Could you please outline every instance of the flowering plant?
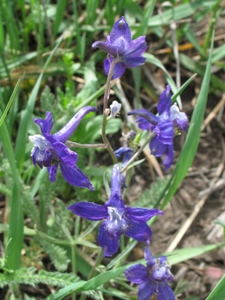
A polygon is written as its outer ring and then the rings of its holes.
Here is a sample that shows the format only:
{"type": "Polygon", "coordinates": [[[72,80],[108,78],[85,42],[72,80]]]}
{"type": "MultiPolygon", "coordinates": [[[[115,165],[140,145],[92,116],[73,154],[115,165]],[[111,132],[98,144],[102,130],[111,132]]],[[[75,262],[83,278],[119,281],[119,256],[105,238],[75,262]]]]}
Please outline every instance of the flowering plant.
{"type": "MultiPolygon", "coordinates": [[[[8,1],[0,2],[2,22],[1,33],[1,92],[0,143],[1,243],[0,276],[1,299],[43,298],[49,300],[70,299],[137,299],[178,299],[195,296],[205,299],[216,272],[206,265],[203,274],[193,269],[185,268],[185,272],[169,267],[218,248],[222,244],[204,245],[186,248],[180,242],[186,229],[199,211],[194,209],[187,221],[189,211],[179,214],[180,204],[187,199],[189,204],[201,207],[210,193],[225,185],[222,176],[223,150],[217,125],[223,124],[223,83],[221,79],[222,60],[225,52],[221,35],[217,34],[214,50],[213,26],[217,30],[223,11],[220,1],[209,1],[202,11],[202,1],[178,1],[169,4],[153,1],[29,1],[13,0],[14,6],[10,6],[8,1]],[[208,16],[211,21],[201,33],[201,44],[194,23],[208,16]],[[188,190],[191,180],[199,191],[206,185],[212,186],[198,203],[195,189],[188,190]],[[221,98],[202,124],[204,116],[215,104],[212,100],[206,108],[209,93],[221,98]],[[217,147],[210,147],[210,160],[205,164],[212,140],[217,147]],[[199,154],[192,169],[191,166],[197,150],[199,154]],[[212,172],[205,172],[205,167],[211,165],[212,172]],[[172,198],[179,187],[179,198],[172,198]],[[198,73],[189,78],[185,79],[190,72],[198,73]],[[190,177],[180,186],[190,170],[190,177]],[[188,21],[193,17],[191,27],[188,21]],[[218,122],[211,122],[213,116],[218,122]],[[186,117],[187,108],[190,119],[186,117]],[[189,276],[194,271],[196,276],[189,276]]],[[[225,283],[222,277],[219,286],[219,293],[214,292],[206,300],[223,300],[225,283]]],[[[206,217],[211,222],[219,210],[219,206],[206,217]]],[[[197,237],[195,228],[189,233],[197,237]]]]}
{"type": "MultiPolygon", "coordinates": [[[[121,104],[115,101],[108,108],[108,102],[110,94],[110,81],[123,75],[126,68],[134,68],[144,63],[145,59],[142,55],[147,49],[144,35],[132,41],[131,31],[124,17],[121,17],[114,25],[110,34],[104,42],[98,41],[92,44],[93,49],[99,48],[109,54],[104,62],[104,68],[107,78],[103,107],[102,130],[103,147],[107,149],[113,163],[111,179],[111,190],[109,198],[103,205],[86,201],[79,201],[69,206],[68,210],[80,217],[92,221],[102,221],[98,235],[98,244],[102,249],[103,256],[112,256],[117,252],[120,246],[120,240],[123,235],[149,246],[152,234],[151,229],[147,223],[151,218],[163,212],[157,208],[132,208],[123,201],[122,190],[128,187],[126,183],[127,170],[136,157],[144,147],[144,145],[137,151],[134,141],[138,142],[139,136],[134,131],[130,131],[124,138],[124,145],[116,150],[113,149],[106,133],[107,123],[118,115],[121,109],[121,104]],[[118,158],[122,158],[122,169],[117,162],[118,158]]],[[[43,136],[39,135],[29,136],[34,145],[31,153],[33,164],[47,167],[51,181],[55,181],[56,172],[59,165],[66,181],[76,187],[94,189],[88,178],[76,165],[78,158],[77,154],[69,149],[66,143],[86,114],[97,111],[95,107],[88,106],[83,108],[60,130],[54,134],[50,134],[53,123],[51,112],[46,112],[46,118],[33,120],[39,125],[43,136]]],[[[169,84],[160,96],[157,108],[158,116],[144,108],[132,110],[127,114],[137,116],[138,127],[149,132],[147,139],[151,153],[157,157],[165,156],[163,164],[166,170],[170,168],[174,159],[173,141],[175,133],[188,130],[188,119],[185,113],[179,111],[178,107],[172,103],[169,84]]],[[[147,268],[139,264],[126,269],[125,274],[129,281],[140,284],[138,300],[148,300],[154,293],[158,300],[174,300],[175,296],[167,283],[173,279],[168,267],[166,257],[154,258],[146,246],[144,252],[147,263],[147,268]]]]}

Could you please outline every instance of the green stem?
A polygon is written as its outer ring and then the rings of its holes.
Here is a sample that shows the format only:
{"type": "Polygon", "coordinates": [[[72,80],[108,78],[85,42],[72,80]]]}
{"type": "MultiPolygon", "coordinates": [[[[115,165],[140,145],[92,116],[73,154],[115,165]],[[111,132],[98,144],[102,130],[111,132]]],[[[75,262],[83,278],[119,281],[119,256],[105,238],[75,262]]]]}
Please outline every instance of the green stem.
{"type": "MultiPolygon", "coordinates": [[[[71,251],[71,258],[72,270],[75,275],[76,273],[76,247],[74,243],[74,241],[72,235],[71,235],[69,230],[64,226],[64,223],[61,227],[64,232],[70,243],[71,251]]],[[[72,300],[76,300],[76,295],[74,292],[72,295],[72,300]]]]}
{"type": "Polygon", "coordinates": [[[102,131],[102,138],[105,145],[113,161],[113,165],[117,163],[117,159],[111,146],[108,140],[106,133],[107,118],[108,114],[107,113],[108,105],[108,101],[110,94],[110,84],[113,74],[114,68],[117,62],[118,62],[118,58],[113,58],[112,62],[111,62],[109,71],[106,83],[106,86],[104,96],[103,112],[102,131]]]}
{"type": "Polygon", "coordinates": [[[112,63],[111,61],[109,72],[107,78],[105,89],[104,98],[103,111],[103,115],[105,112],[105,111],[108,107],[108,101],[110,94],[110,84],[113,74],[115,66],[118,61],[118,58],[113,58],[112,63]]]}
{"type": "Polygon", "coordinates": [[[68,147],[72,147],[85,148],[106,148],[108,147],[104,144],[80,144],[75,142],[67,141],[66,143],[68,147]]]}
{"type": "Polygon", "coordinates": [[[102,260],[103,254],[103,252],[101,248],[100,250],[97,257],[96,262],[91,271],[88,277],[88,281],[90,279],[95,275],[96,269],[100,264],[102,260]]]}
{"type": "Polygon", "coordinates": [[[108,151],[113,161],[113,164],[116,164],[117,163],[117,159],[111,146],[108,140],[106,133],[107,117],[107,116],[104,112],[103,116],[102,129],[102,137],[103,141],[106,146],[106,148],[108,151]]]}
{"type": "Polygon", "coordinates": [[[148,143],[149,143],[153,136],[153,133],[150,133],[145,141],[141,146],[138,151],[134,154],[124,167],[121,169],[120,173],[122,173],[126,171],[130,165],[130,164],[134,162],[134,161],[140,154],[148,143]]]}
{"type": "MultiPolygon", "coordinates": [[[[88,276],[88,280],[89,280],[94,277],[95,273],[96,273],[96,269],[100,264],[102,260],[102,255],[103,253],[101,248],[100,250],[97,257],[96,262],[88,276]]],[[[84,294],[83,294],[80,299],[80,300],[84,300],[86,299],[86,295],[84,294]]]]}
{"type": "MultiPolygon", "coordinates": [[[[75,275],[76,273],[76,249],[75,245],[71,245],[71,255],[72,271],[75,275]]],[[[72,300],[76,300],[76,295],[74,292],[72,295],[72,300]]]]}

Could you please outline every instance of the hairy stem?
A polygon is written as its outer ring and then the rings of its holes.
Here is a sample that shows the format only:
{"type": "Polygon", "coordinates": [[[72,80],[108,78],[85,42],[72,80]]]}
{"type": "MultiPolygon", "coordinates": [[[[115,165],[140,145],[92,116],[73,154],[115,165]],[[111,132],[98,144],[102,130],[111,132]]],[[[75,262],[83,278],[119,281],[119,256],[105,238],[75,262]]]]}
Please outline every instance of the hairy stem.
{"type": "Polygon", "coordinates": [[[108,101],[110,93],[110,84],[113,74],[114,68],[117,62],[118,62],[118,58],[113,58],[113,59],[110,65],[110,69],[108,75],[106,83],[106,87],[104,95],[103,113],[102,130],[102,138],[105,145],[113,161],[113,165],[117,163],[117,159],[116,157],[109,141],[106,134],[107,116],[108,101]]]}
{"type": "Polygon", "coordinates": [[[110,83],[113,75],[114,69],[115,66],[118,61],[118,58],[113,58],[112,63],[111,61],[109,72],[107,78],[105,90],[104,96],[103,113],[103,115],[105,111],[108,107],[108,101],[110,94],[110,83]]]}
{"type": "Polygon", "coordinates": [[[121,169],[120,173],[121,173],[125,172],[128,168],[140,154],[143,150],[145,147],[150,141],[154,135],[153,133],[150,133],[145,141],[141,146],[138,151],[134,154],[124,167],[121,169]]]}
{"type": "Polygon", "coordinates": [[[107,148],[107,145],[103,144],[82,144],[74,142],[68,141],[67,140],[66,144],[69,148],[73,147],[84,148],[107,148]]]}

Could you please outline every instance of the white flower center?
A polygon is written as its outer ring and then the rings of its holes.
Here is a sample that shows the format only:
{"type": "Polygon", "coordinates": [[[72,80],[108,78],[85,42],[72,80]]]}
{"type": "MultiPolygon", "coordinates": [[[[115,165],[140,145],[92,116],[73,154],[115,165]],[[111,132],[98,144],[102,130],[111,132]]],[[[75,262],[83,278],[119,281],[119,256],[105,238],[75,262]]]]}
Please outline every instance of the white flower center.
{"type": "Polygon", "coordinates": [[[34,147],[38,147],[41,151],[51,148],[52,150],[52,147],[49,141],[47,141],[42,135],[36,134],[38,135],[29,136],[30,141],[33,143],[34,147]]]}
{"type": "Polygon", "coordinates": [[[107,231],[111,233],[111,234],[116,233],[120,233],[120,234],[124,233],[127,229],[128,226],[126,222],[123,218],[123,210],[121,211],[114,207],[108,207],[108,212],[110,219],[108,223],[107,224],[107,231]]]}

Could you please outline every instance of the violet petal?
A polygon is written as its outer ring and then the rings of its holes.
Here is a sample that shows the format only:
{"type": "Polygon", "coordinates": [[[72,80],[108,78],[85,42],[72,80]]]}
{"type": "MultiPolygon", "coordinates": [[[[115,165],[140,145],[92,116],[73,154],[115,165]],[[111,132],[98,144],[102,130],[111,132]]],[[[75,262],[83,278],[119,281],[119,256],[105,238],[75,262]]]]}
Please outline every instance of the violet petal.
{"type": "Polygon", "coordinates": [[[39,126],[43,135],[45,135],[45,133],[50,133],[51,130],[54,122],[52,116],[51,112],[48,112],[47,110],[46,114],[46,118],[42,119],[36,118],[34,118],[34,122],[39,126]]]}
{"type": "Polygon", "coordinates": [[[179,109],[176,104],[175,104],[171,106],[170,113],[170,118],[172,122],[174,127],[177,128],[182,131],[186,132],[188,128],[188,119],[187,115],[183,112],[180,112],[179,109]]]}
{"type": "Polygon", "coordinates": [[[142,208],[138,208],[126,207],[126,215],[129,215],[129,219],[130,218],[143,221],[146,222],[152,218],[153,217],[159,214],[163,215],[163,212],[158,209],[152,209],[142,208]]]}
{"type": "Polygon", "coordinates": [[[172,290],[168,284],[167,282],[162,282],[164,283],[160,283],[157,288],[157,300],[176,300],[176,298],[172,290]]]}
{"type": "Polygon", "coordinates": [[[146,60],[144,57],[128,57],[124,56],[122,61],[123,61],[125,67],[128,68],[134,68],[140,66],[144,64],[146,60]]]}
{"type": "Polygon", "coordinates": [[[138,300],[149,300],[154,293],[154,285],[153,281],[149,280],[148,281],[140,285],[138,293],[138,300]]]}
{"type": "Polygon", "coordinates": [[[69,166],[63,162],[61,162],[60,165],[61,171],[63,176],[68,183],[74,186],[82,188],[88,188],[93,191],[94,189],[87,176],[75,165],[72,167],[69,166]]]}
{"type": "Polygon", "coordinates": [[[67,208],[75,214],[83,218],[94,221],[103,220],[101,219],[107,218],[108,214],[107,209],[104,205],[94,204],[96,203],[84,202],[79,202],[67,207],[67,208]]]}
{"type": "Polygon", "coordinates": [[[90,106],[85,106],[76,113],[71,120],[56,133],[52,135],[57,141],[65,143],[73,133],[76,129],[77,127],[86,115],[91,112],[96,112],[98,108],[90,106]]]}
{"type": "Polygon", "coordinates": [[[120,234],[119,235],[116,231],[114,235],[110,234],[105,229],[105,223],[107,222],[103,222],[100,226],[99,230],[98,239],[98,244],[102,247],[103,251],[103,256],[111,256],[118,250],[119,246],[120,234]]]}
{"type": "Polygon", "coordinates": [[[68,167],[72,167],[77,163],[78,157],[77,153],[76,153],[71,150],[64,144],[60,142],[57,142],[52,145],[57,155],[58,155],[62,162],[64,162],[68,167]]]}
{"type": "Polygon", "coordinates": [[[150,150],[151,150],[151,154],[157,157],[159,157],[166,154],[167,152],[167,146],[169,145],[166,145],[160,142],[156,136],[154,137],[153,137],[149,144],[150,150]]]}
{"type": "Polygon", "coordinates": [[[47,167],[47,168],[49,175],[49,180],[53,182],[55,182],[56,178],[57,168],[58,170],[58,164],[54,165],[51,165],[53,166],[47,167]]]}
{"type": "Polygon", "coordinates": [[[170,113],[170,109],[172,101],[171,102],[170,87],[171,86],[167,85],[165,90],[161,93],[158,104],[157,108],[159,115],[166,114],[166,115],[169,119],[170,113]]]}
{"type": "Polygon", "coordinates": [[[117,41],[120,37],[124,37],[122,38],[126,39],[127,43],[130,44],[132,40],[131,39],[131,33],[130,28],[126,21],[124,17],[121,17],[114,25],[111,31],[110,36],[110,42],[113,43],[117,41]]]}
{"type": "Polygon", "coordinates": [[[169,169],[173,162],[174,158],[174,154],[173,145],[167,145],[167,154],[165,158],[164,159],[163,164],[165,168],[165,170],[169,169]]]}
{"type": "MultiPolygon", "coordinates": [[[[114,165],[111,176],[111,195],[114,195],[116,193],[117,195],[121,195],[121,191],[120,174],[120,168],[118,164],[114,165]]],[[[111,204],[109,205],[115,206],[117,205],[111,204]]]]}
{"type": "Polygon", "coordinates": [[[157,137],[158,141],[164,144],[168,144],[172,145],[173,144],[174,132],[173,126],[171,121],[169,120],[164,120],[166,121],[159,122],[159,124],[153,130],[157,137]]]}
{"type": "Polygon", "coordinates": [[[152,233],[150,228],[146,223],[142,221],[138,221],[132,218],[129,218],[129,216],[125,218],[128,225],[128,229],[125,234],[130,237],[138,241],[149,243],[152,233]]]}
{"type": "Polygon", "coordinates": [[[159,122],[159,117],[156,116],[147,110],[143,108],[141,109],[139,109],[133,110],[129,112],[128,111],[128,115],[136,115],[145,119],[150,123],[154,125],[157,125],[159,122]]]}
{"type": "MultiPolygon", "coordinates": [[[[125,70],[125,68],[123,64],[124,63],[118,62],[117,62],[114,68],[112,79],[115,79],[120,77],[124,74],[125,70]]],[[[112,63],[112,58],[106,58],[104,61],[104,70],[106,75],[108,75],[110,67],[111,61],[112,63]]]]}
{"type": "Polygon", "coordinates": [[[131,42],[131,46],[130,44],[129,49],[127,49],[125,57],[128,58],[137,57],[143,54],[146,50],[147,49],[146,38],[145,36],[141,36],[131,42]]]}
{"type": "Polygon", "coordinates": [[[134,283],[136,284],[140,284],[144,283],[149,280],[149,275],[147,267],[144,266],[140,264],[135,264],[137,265],[132,266],[127,269],[126,269],[124,273],[126,277],[129,281],[134,283]]]}

